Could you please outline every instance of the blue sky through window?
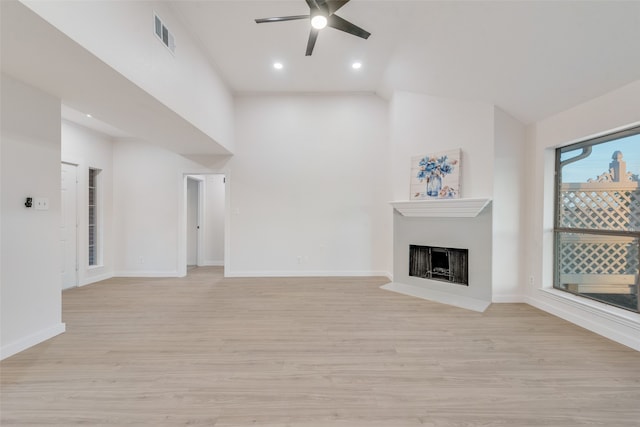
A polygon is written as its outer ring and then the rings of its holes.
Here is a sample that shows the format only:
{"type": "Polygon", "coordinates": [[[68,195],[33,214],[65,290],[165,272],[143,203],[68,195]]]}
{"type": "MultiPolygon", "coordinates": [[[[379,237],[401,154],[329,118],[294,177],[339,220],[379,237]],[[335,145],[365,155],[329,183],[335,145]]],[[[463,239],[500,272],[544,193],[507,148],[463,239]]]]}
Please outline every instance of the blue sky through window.
{"type": "MultiPolygon", "coordinates": [[[[630,136],[594,145],[590,156],[586,158],[567,165],[562,170],[562,183],[583,183],[590,179],[595,179],[609,169],[609,164],[612,160],[612,154],[616,151],[621,151],[623,155],[623,159],[626,163],[626,171],[635,174],[640,174],[640,134],[630,136]]],[[[569,151],[561,154],[561,161],[574,157],[581,153],[582,149],[569,151]]]]}

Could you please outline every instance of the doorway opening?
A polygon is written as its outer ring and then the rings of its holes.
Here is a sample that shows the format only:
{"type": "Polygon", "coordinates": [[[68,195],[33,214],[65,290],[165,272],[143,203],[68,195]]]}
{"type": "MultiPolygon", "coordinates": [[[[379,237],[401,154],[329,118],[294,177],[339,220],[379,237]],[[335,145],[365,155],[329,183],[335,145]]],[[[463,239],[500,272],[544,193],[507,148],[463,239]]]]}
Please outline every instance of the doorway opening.
{"type": "Polygon", "coordinates": [[[224,174],[186,174],[184,178],[183,241],[183,248],[180,252],[180,275],[185,276],[192,268],[207,266],[224,266],[225,260],[225,247],[226,223],[225,219],[226,197],[226,178],[224,174]]]}
{"type": "Polygon", "coordinates": [[[187,177],[187,264],[187,269],[196,267],[201,260],[199,258],[200,253],[199,248],[200,244],[199,240],[200,220],[200,196],[202,181],[193,177],[187,177]]]}

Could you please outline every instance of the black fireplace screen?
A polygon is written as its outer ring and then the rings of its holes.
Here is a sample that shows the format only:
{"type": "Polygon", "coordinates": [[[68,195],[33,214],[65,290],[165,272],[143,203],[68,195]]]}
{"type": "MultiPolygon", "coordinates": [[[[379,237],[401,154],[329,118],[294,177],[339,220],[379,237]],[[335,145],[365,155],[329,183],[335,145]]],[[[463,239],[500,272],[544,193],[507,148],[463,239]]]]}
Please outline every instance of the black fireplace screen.
{"type": "Polygon", "coordinates": [[[431,279],[468,286],[468,249],[463,249],[410,245],[409,270],[409,276],[431,279]]]}

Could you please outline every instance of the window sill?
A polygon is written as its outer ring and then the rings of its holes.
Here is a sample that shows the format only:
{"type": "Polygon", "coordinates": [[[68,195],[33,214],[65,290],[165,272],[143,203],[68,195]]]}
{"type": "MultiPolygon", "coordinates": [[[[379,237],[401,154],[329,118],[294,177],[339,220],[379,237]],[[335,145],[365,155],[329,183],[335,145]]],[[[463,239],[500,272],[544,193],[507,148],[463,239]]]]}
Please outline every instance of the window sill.
{"type": "Polygon", "coordinates": [[[592,300],[587,298],[581,297],[559,290],[551,288],[540,289],[544,296],[563,303],[586,312],[637,330],[640,332],[640,314],[632,312],[592,300]]]}
{"type": "Polygon", "coordinates": [[[102,264],[100,265],[92,265],[87,267],[87,271],[96,270],[104,268],[104,265],[102,264]]]}

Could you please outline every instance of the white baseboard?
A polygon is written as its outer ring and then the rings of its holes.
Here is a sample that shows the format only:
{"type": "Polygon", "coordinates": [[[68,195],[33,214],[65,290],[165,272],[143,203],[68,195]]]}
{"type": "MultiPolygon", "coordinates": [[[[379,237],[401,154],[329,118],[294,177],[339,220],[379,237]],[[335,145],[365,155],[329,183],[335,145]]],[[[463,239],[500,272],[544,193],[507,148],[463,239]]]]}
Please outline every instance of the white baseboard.
{"type": "Polygon", "coordinates": [[[141,271],[136,270],[132,271],[116,271],[112,277],[142,277],[140,278],[148,277],[152,278],[175,277],[179,277],[179,273],[176,271],[141,271]]]}
{"type": "Polygon", "coordinates": [[[60,334],[65,332],[67,326],[63,323],[54,325],[35,333],[3,346],[0,349],[0,360],[3,360],[9,357],[36,345],[60,334]]]}
{"type": "Polygon", "coordinates": [[[392,282],[381,287],[383,289],[423,299],[454,306],[474,311],[483,312],[487,309],[491,302],[468,297],[460,296],[438,291],[431,290],[415,286],[396,282],[392,282]]]}
{"type": "Polygon", "coordinates": [[[389,272],[371,271],[230,271],[226,268],[225,273],[225,277],[247,278],[268,277],[385,277],[389,277],[389,272]]]}
{"type": "Polygon", "coordinates": [[[114,275],[110,273],[106,274],[105,274],[94,276],[86,277],[81,280],[79,284],[80,287],[83,286],[89,285],[97,282],[109,279],[114,277],[114,275]]]}
{"type": "Polygon", "coordinates": [[[493,295],[492,298],[492,302],[495,303],[526,303],[526,297],[523,295],[493,295]]]}
{"type": "Polygon", "coordinates": [[[216,261],[207,260],[198,265],[200,266],[224,266],[224,260],[216,261]]]}
{"type": "Polygon", "coordinates": [[[525,303],[568,321],[593,332],[638,351],[640,351],[640,315],[613,307],[603,305],[594,301],[582,298],[558,290],[539,290],[536,297],[528,296],[525,303]]]}

